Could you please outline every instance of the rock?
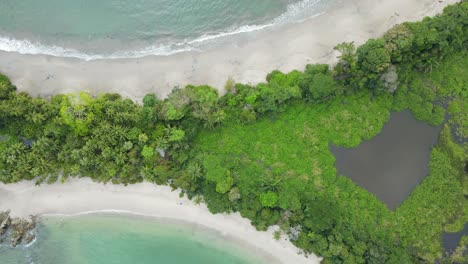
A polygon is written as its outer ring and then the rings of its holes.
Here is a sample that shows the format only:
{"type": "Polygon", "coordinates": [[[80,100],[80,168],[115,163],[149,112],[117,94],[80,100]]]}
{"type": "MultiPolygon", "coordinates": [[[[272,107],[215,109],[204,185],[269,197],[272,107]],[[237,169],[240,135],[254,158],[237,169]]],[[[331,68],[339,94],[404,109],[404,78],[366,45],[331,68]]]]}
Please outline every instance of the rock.
{"type": "Polygon", "coordinates": [[[19,232],[14,232],[12,237],[11,239],[11,243],[12,247],[16,247],[19,243],[20,245],[23,235],[23,234],[19,232]]]}
{"type": "Polygon", "coordinates": [[[23,240],[25,242],[23,243],[29,244],[35,239],[36,235],[34,233],[30,232],[27,234],[26,235],[23,240]]]}
{"type": "Polygon", "coordinates": [[[10,224],[11,224],[11,220],[9,215],[9,211],[5,212],[2,212],[0,216],[0,235],[3,235],[7,231],[10,224]]]}
{"type": "Polygon", "coordinates": [[[26,228],[28,232],[29,231],[30,231],[36,228],[37,218],[37,216],[31,215],[30,216],[30,221],[27,226],[26,228]]]}
{"type": "Polygon", "coordinates": [[[27,232],[27,228],[29,224],[27,220],[19,218],[14,218],[11,223],[11,224],[13,231],[11,240],[11,244],[14,248],[15,247],[22,242],[22,239],[27,232]]]}
{"type": "Polygon", "coordinates": [[[381,79],[385,87],[389,93],[394,93],[396,89],[397,89],[399,84],[398,79],[398,75],[396,67],[393,65],[391,65],[387,70],[381,77],[381,79]]]}
{"type": "Polygon", "coordinates": [[[8,217],[9,217],[10,213],[10,211],[8,210],[6,211],[0,212],[0,222],[1,222],[8,217]]]}
{"type": "Polygon", "coordinates": [[[299,236],[302,230],[302,226],[298,225],[294,227],[292,227],[290,228],[289,233],[289,239],[293,241],[295,241],[299,239],[299,236]]]}
{"type": "Polygon", "coordinates": [[[30,243],[34,240],[36,236],[34,232],[37,222],[37,216],[31,216],[29,221],[25,219],[19,218],[14,218],[10,217],[10,210],[5,212],[0,212],[0,237],[0,244],[4,242],[6,239],[10,238],[11,244],[14,248],[23,242],[30,243]]]}

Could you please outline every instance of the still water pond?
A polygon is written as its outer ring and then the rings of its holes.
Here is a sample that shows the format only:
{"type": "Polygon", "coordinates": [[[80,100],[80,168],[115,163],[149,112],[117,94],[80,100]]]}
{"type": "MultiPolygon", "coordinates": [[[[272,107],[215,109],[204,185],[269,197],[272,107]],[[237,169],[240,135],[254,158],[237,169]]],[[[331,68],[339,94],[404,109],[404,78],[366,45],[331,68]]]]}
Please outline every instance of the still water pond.
{"type": "Polygon", "coordinates": [[[381,133],[371,140],[364,142],[357,147],[349,149],[333,146],[329,146],[336,159],[336,167],[340,173],[349,177],[358,185],[373,193],[392,210],[402,203],[416,186],[429,174],[428,166],[431,147],[436,144],[442,126],[434,127],[415,119],[409,111],[404,111],[391,114],[390,120],[384,126],[381,133]]]}
{"type": "Polygon", "coordinates": [[[464,225],[464,229],[458,232],[454,233],[444,233],[442,236],[442,244],[445,250],[449,252],[453,252],[457,247],[459,243],[459,242],[463,236],[468,236],[468,223],[464,225]]]}

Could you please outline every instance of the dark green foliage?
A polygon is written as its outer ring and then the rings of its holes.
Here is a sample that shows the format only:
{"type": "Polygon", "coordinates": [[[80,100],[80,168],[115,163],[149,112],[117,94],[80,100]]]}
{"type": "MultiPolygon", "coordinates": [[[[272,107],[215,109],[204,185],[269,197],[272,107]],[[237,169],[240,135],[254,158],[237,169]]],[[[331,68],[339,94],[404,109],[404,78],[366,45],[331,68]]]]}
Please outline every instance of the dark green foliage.
{"type": "Polygon", "coordinates": [[[385,40],[381,39],[371,39],[357,49],[358,63],[360,69],[367,73],[372,74],[372,73],[376,74],[383,73],[390,65],[391,58],[389,50],[385,48],[385,40]]]}
{"type": "Polygon", "coordinates": [[[329,69],[329,65],[323,64],[316,65],[307,65],[304,74],[302,74],[299,80],[299,84],[304,93],[306,98],[314,102],[323,102],[331,99],[337,94],[340,89],[333,77],[333,73],[329,69]]]}
{"type": "Polygon", "coordinates": [[[298,86],[298,77],[300,76],[300,72],[294,71],[288,74],[284,74],[278,71],[275,71],[267,76],[268,83],[264,84],[260,84],[256,87],[258,91],[258,96],[254,103],[254,107],[259,113],[272,112],[277,112],[283,109],[283,104],[289,100],[294,99],[301,98],[301,92],[298,86]]]}

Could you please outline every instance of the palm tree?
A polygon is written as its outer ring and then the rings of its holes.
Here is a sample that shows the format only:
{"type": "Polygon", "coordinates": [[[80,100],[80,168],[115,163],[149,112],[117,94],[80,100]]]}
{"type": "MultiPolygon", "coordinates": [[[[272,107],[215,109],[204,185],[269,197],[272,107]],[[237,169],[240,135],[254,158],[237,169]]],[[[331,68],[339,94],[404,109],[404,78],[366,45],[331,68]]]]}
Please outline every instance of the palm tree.
{"type": "Polygon", "coordinates": [[[203,176],[203,169],[201,165],[197,162],[193,162],[189,164],[187,168],[187,171],[193,181],[195,181],[203,176]]]}
{"type": "Polygon", "coordinates": [[[277,192],[279,188],[279,186],[282,181],[282,177],[280,176],[271,177],[270,175],[265,176],[265,174],[262,178],[262,189],[265,191],[270,191],[277,192]]]}
{"type": "Polygon", "coordinates": [[[157,148],[163,150],[167,149],[169,146],[169,140],[167,136],[161,136],[159,137],[155,140],[155,141],[157,148]]]}

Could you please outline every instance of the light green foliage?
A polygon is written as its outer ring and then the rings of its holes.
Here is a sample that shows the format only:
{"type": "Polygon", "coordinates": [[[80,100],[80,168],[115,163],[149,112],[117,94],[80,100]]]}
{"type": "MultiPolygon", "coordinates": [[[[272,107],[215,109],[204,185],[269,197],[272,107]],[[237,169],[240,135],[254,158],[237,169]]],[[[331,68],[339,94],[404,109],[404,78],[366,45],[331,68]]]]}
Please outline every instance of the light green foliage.
{"type": "Polygon", "coordinates": [[[301,91],[298,85],[298,80],[300,73],[296,71],[286,74],[284,74],[278,71],[274,71],[268,75],[267,78],[268,83],[264,84],[264,83],[257,85],[258,95],[254,104],[253,104],[256,109],[261,113],[270,112],[276,112],[281,109],[282,104],[289,100],[297,98],[301,98],[301,91]]]}
{"type": "Polygon", "coordinates": [[[278,201],[278,195],[275,193],[271,191],[268,192],[260,194],[260,198],[261,202],[264,207],[268,207],[272,208],[276,206],[278,201]]]}
{"type": "Polygon", "coordinates": [[[181,141],[183,140],[185,136],[185,132],[182,130],[175,127],[171,127],[169,126],[165,128],[165,134],[169,142],[176,142],[181,141]]]}
{"type": "Polygon", "coordinates": [[[448,112],[453,115],[459,113],[460,113],[461,110],[458,102],[457,101],[454,101],[450,102],[450,103],[448,107],[448,112]]]}
{"type": "MultiPolygon", "coordinates": [[[[391,97],[382,96],[371,101],[369,92],[364,92],[345,98],[345,105],[341,102],[344,98],[339,98],[326,104],[319,104],[312,107],[300,102],[289,108],[281,115],[275,117],[275,122],[265,117],[250,126],[233,124],[216,131],[203,132],[197,138],[195,146],[200,146],[198,151],[207,153],[205,160],[206,177],[210,179],[222,178],[232,166],[228,160],[238,160],[239,164],[237,168],[238,176],[234,178],[234,183],[242,194],[241,199],[226,201],[233,206],[248,203],[257,197],[259,205],[251,204],[243,206],[242,215],[252,215],[255,223],[263,223],[269,219],[262,218],[262,208],[280,208],[291,211],[293,215],[290,221],[297,225],[303,221],[310,223],[305,230],[315,232],[317,241],[322,239],[327,240],[325,234],[334,224],[336,205],[346,203],[347,212],[355,221],[343,223],[343,227],[361,222],[363,227],[373,221],[376,215],[387,214],[385,206],[364,190],[356,188],[350,181],[343,178],[337,181],[333,157],[328,148],[328,142],[351,147],[358,144],[364,139],[368,139],[377,134],[389,116],[389,110],[392,102],[391,97]],[[300,218],[305,204],[311,218],[300,218]],[[370,213],[365,217],[360,217],[359,210],[366,210],[370,213]],[[324,205],[312,211],[314,205],[324,205]],[[292,220],[296,217],[303,220],[292,220]],[[328,205],[325,200],[332,201],[328,205]]],[[[301,247],[312,250],[310,239],[305,237],[298,242],[301,247]]],[[[332,251],[339,247],[346,247],[340,242],[336,242],[333,249],[325,248],[332,251]]],[[[319,248],[313,247],[315,253],[319,248]]],[[[352,245],[355,241],[346,242],[352,245]]]]}
{"type": "Polygon", "coordinates": [[[169,103],[167,103],[163,106],[165,106],[165,118],[168,120],[179,120],[183,118],[184,116],[184,112],[178,109],[173,105],[169,103]]]}
{"type": "Polygon", "coordinates": [[[216,191],[219,193],[223,194],[229,191],[233,185],[234,184],[234,180],[232,177],[228,176],[216,183],[216,191]]]}
{"type": "Polygon", "coordinates": [[[355,48],[354,42],[344,42],[342,43],[337,45],[334,49],[340,52],[340,56],[339,57],[337,57],[346,62],[351,66],[355,66],[355,62],[357,61],[356,46],[355,48]]]}
{"type": "Polygon", "coordinates": [[[86,135],[89,131],[90,125],[94,121],[95,117],[95,113],[89,109],[93,107],[94,100],[87,92],[82,92],[77,95],[70,95],[62,98],[60,113],[62,119],[65,124],[69,125],[76,134],[82,136],[86,135]]]}
{"type": "Polygon", "coordinates": [[[148,136],[144,133],[142,133],[138,135],[138,141],[143,144],[147,142],[148,140],[148,136]]]}
{"type": "Polygon", "coordinates": [[[206,156],[203,162],[203,165],[206,172],[206,176],[207,180],[217,183],[222,181],[225,175],[227,170],[222,166],[223,162],[220,158],[214,155],[208,155],[210,156],[206,156]]]}
{"type": "Polygon", "coordinates": [[[133,143],[130,141],[126,141],[128,142],[125,142],[123,146],[124,150],[128,151],[132,149],[133,147],[133,143]]]}
{"type": "Polygon", "coordinates": [[[148,146],[144,146],[141,153],[143,157],[147,160],[149,160],[153,158],[154,154],[154,149],[152,147],[148,146]]]}

